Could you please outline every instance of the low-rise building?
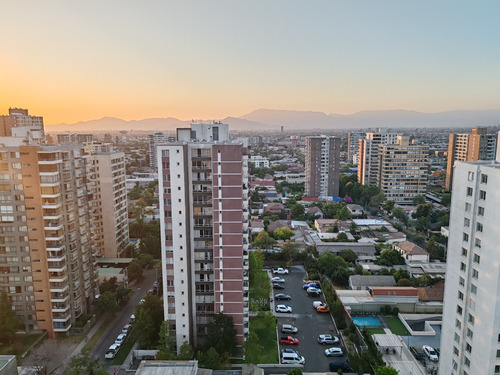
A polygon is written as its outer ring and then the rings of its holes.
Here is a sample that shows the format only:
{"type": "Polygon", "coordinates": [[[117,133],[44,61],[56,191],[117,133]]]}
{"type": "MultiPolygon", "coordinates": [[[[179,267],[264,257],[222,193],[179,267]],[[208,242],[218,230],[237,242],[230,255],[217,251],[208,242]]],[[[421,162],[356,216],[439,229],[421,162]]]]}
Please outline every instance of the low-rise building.
{"type": "Polygon", "coordinates": [[[373,287],[396,287],[396,282],[393,276],[389,275],[353,275],[349,277],[349,288],[352,290],[368,290],[373,287]]]}
{"type": "Polygon", "coordinates": [[[407,263],[418,262],[429,262],[429,253],[424,249],[412,242],[408,241],[402,241],[394,244],[394,249],[398,251],[403,257],[407,263]]]}

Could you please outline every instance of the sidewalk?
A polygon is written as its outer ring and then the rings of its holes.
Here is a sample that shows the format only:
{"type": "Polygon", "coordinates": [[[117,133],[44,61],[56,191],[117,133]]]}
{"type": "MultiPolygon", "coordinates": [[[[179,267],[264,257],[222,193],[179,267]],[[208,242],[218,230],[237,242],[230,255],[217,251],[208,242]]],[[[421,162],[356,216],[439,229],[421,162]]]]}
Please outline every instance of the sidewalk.
{"type": "Polygon", "coordinates": [[[82,350],[89,340],[91,340],[94,335],[104,323],[106,319],[104,315],[102,315],[98,321],[96,323],[89,331],[85,337],[78,345],[73,352],[71,356],[75,356],[81,353],[82,350]]]}

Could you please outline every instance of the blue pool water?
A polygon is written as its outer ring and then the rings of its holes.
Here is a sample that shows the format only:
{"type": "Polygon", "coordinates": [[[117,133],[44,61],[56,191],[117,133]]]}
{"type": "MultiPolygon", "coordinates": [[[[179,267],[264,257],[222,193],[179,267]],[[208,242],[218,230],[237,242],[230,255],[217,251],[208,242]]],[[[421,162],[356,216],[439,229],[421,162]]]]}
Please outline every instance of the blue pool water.
{"type": "Polygon", "coordinates": [[[380,321],[377,317],[373,316],[374,317],[352,317],[352,320],[354,324],[360,327],[382,327],[382,325],[380,321]]]}

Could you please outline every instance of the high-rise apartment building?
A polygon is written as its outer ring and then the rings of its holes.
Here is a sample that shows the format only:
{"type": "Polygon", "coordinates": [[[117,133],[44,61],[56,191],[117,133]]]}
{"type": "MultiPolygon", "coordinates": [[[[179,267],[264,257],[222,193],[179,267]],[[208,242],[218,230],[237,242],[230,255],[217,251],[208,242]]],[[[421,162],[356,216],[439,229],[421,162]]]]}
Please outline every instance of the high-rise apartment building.
{"type": "Polygon", "coordinates": [[[39,143],[43,143],[44,135],[43,117],[37,116],[33,116],[29,115],[27,109],[15,108],[9,108],[9,115],[4,115],[0,116],[0,137],[8,137],[13,136],[13,129],[20,128],[30,129],[32,135],[39,139],[39,143]]]}
{"type": "Polygon", "coordinates": [[[396,145],[378,145],[378,162],[377,185],[384,194],[387,200],[393,200],[397,204],[412,204],[415,196],[425,194],[427,183],[428,153],[429,147],[425,145],[409,145],[409,136],[398,136],[396,145]]]}
{"type": "Polygon", "coordinates": [[[381,145],[393,145],[397,143],[397,134],[393,133],[389,133],[384,129],[380,129],[378,133],[366,133],[365,139],[359,139],[358,160],[358,182],[364,185],[377,185],[377,178],[379,166],[378,151],[378,147],[381,145]]]}
{"type": "Polygon", "coordinates": [[[92,143],[93,141],[93,134],[89,134],[81,133],[83,134],[73,133],[69,133],[65,134],[57,134],[57,143],[92,143]]]}
{"type": "Polygon", "coordinates": [[[306,137],[305,172],[305,196],[326,198],[327,197],[337,196],[339,192],[340,164],[340,138],[327,136],[314,136],[312,137],[306,137]]]}
{"type": "Polygon", "coordinates": [[[447,268],[441,336],[441,353],[439,363],[439,375],[491,375],[500,373],[500,250],[500,234],[497,224],[500,220],[500,212],[498,205],[500,190],[500,163],[496,161],[478,161],[474,162],[459,162],[455,164],[448,244],[447,268]]]}
{"type": "Polygon", "coordinates": [[[465,133],[459,134],[449,134],[448,157],[446,175],[445,188],[447,191],[451,191],[453,180],[453,167],[456,161],[462,161],[494,160],[496,156],[497,138],[497,134],[486,134],[487,128],[473,128],[470,134],[465,133]]]}
{"type": "Polygon", "coordinates": [[[157,145],[175,141],[177,139],[167,134],[162,132],[156,132],[156,133],[148,135],[148,146],[149,166],[156,169],[158,164],[157,161],[157,153],[156,151],[157,145]]]}
{"type": "Polygon", "coordinates": [[[248,331],[248,191],[247,156],[241,144],[232,143],[221,137],[219,124],[206,124],[204,130],[197,124],[190,129],[179,129],[182,140],[157,147],[161,219],[164,316],[175,333],[177,349],[186,341],[196,346],[202,345],[208,324],[214,314],[221,312],[232,317],[237,333],[237,343],[241,346],[248,331]],[[208,133],[218,142],[205,140],[208,133]],[[218,136],[214,137],[214,129],[218,136]]]}
{"type": "Polygon", "coordinates": [[[120,257],[128,247],[129,241],[128,213],[126,183],[125,160],[124,152],[112,152],[94,153],[89,156],[87,166],[87,183],[89,192],[92,196],[89,206],[91,217],[91,227],[93,251],[100,256],[111,258],[120,257]]]}
{"type": "Polygon", "coordinates": [[[359,154],[359,141],[360,139],[364,139],[367,133],[349,132],[347,134],[347,159],[349,163],[354,163],[355,158],[356,160],[359,158],[355,157],[359,154]]]}
{"type": "Polygon", "coordinates": [[[2,138],[0,143],[10,143],[0,147],[0,235],[0,288],[7,292],[13,303],[13,308],[23,319],[26,332],[46,330],[51,338],[58,332],[68,332],[79,316],[90,311],[97,287],[97,278],[92,253],[88,204],[88,193],[86,185],[86,156],[80,146],[72,145],[59,146],[23,145],[24,141],[14,146],[15,140],[2,138]]]}

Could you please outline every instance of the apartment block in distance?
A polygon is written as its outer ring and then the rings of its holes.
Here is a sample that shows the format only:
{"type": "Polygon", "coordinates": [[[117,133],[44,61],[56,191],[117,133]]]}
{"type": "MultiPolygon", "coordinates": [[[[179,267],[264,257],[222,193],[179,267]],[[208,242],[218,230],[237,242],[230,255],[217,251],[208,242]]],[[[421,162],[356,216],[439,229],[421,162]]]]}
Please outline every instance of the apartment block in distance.
{"type": "Polygon", "coordinates": [[[6,137],[15,136],[16,129],[22,128],[30,130],[32,135],[38,133],[40,133],[34,136],[39,139],[41,143],[44,138],[44,132],[43,117],[39,116],[33,116],[29,114],[27,109],[15,108],[9,108],[9,115],[4,115],[0,116],[0,137],[6,137]]]}
{"type": "Polygon", "coordinates": [[[310,197],[320,197],[324,198],[329,197],[338,196],[339,190],[340,166],[340,138],[327,136],[315,136],[311,137],[306,137],[305,172],[305,191],[304,195],[310,197]]]}
{"type": "Polygon", "coordinates": [[[453,168],[456,161],[462,161],[495,160],[496,156],[497,138],[497,134],[487,134],[487,128],[473,128],[470,134],[465,133],[459,134],[449,134],[448,157],[446,175],[445,188],[447,191],[451,191],[453,182],[453,168]]]}
{"type": "Polygon", "coordinates": [[[457,162],[454,167],[453,188],[448,243],[447,268],[441,336],[441,353],[439,361],[439,374],[448,375],[460,375],[464,374],[485,375],[500,374],[500,232],[497,227],[500,220],[500,211],[497,206],[500,199],[500,163],[496,161],[477,161],[475,162],[457,162]]]}
{"type": "Polygon", "coordinates": [[[428,153],[428,146],[424,145],[409,145],[409,136],[398,136],[396,145],[380,145],[378,148],[378,162],[379,170],[377,174],[377,185],[384,194],[387,200],[393,200],[397,204],[412,204],[415,196],[425,194],[427,183],[428,153]]]}
{"type": "Polygon", "coordinates": [[[373,133],[371,132],[367,133],[365,138],[359,140],[358,159],[358,182],[364,185],[377,185],[377,178],[379,166],[378,151],[378,147],[381,145],[393,145],[397,143],[397,134],[393,133],[389,133],[384,129],[379,129],[379,133],[373,133]]]}
{"type": "Polygon", "coordinates": [[[347,161],[350,163],[358,164],[353,160],[358,160],[359,148],[359,141],[360,139],[364,139],[366,137],[366,133],[347,132],[347,161]]]}
{"type": "Polygon", "coordinates": [[[208,124],[193,124],[190,128],[178,129],[178,141],[157,147],[161,219],[164,314],[175,334],[177,349],[186,341],[195,346],[202,345],[208,324],[214,315],[221,312],[232,317],[237,334],[237,344],[241,346],[248,331],[248,183],[246,152],[242,144],[228,142],[227,125],[218,123],[208,124]]]}
{"type": "Polygon", "coordinates": [[[167,134],[162,132],[156,132],[156,133],[148,135],[148,148],[149,166],[156,169],[158,164],[157,163],[157,154],[156,149],[157,145],[162,144],[169,142],[175,141],[177,139],[167,134]]]}
{"type": "Polygon", "coordinates": [[[1,137],[0,144],[0,289],[5,290],[11,298],[15,312],[23,319],[25,332],[46,330],[51,338],[58,333],[67,333],[81,314],[89,313],[97,288],[97,276],[92,254],[86,178],[86,157],[80,145],[26,145],[26,138],[1,137]]]}

